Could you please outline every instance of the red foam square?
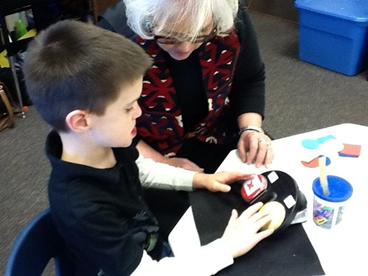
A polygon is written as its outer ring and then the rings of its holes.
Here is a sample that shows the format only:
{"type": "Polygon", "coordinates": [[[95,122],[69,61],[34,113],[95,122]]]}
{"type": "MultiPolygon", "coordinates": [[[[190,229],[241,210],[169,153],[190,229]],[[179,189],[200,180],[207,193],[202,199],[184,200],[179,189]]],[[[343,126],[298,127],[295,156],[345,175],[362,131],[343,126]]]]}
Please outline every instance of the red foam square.
{"type": "Polygon", "coordinates": [[[338,153],[340,153],[344,155],[355,156],[357,157],[360,156],[361,149],[361,145],[357,145],[347,144],[343,143],[344,147],[345,148],[338,153]]]}

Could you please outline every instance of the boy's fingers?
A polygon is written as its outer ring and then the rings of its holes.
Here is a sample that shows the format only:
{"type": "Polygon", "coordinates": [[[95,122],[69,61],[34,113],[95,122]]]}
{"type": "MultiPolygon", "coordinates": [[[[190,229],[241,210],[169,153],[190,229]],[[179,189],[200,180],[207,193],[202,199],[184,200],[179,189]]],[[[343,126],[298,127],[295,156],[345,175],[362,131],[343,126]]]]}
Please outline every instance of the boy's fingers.
{"type": "MultiPolygon", "coordinates": [[[[263,211],[261,212],[257,212],[250,217],[249,220],[250,220],[254,223],[258,222],[259,221],[264,218],[269,218],[270,221],[271,219],[272,218],[268,215],[271,214],[267,211],[263,211]]],[[[266,223],[264,223],[260,226],[264,226],[262,225],[266,223]]]]}
{"type": "Polygon", "coordinates": [[[232,224],[233,223],[237,220],[238,216],[238,214],[236,210],[234,208],[231,213],[231,216],[229,220],[228,225],[232,224]]]}
{"type": "Polygon", "coordinates": [[[243,216],[248,219],[249,218],[257,212],[263,205],[262,201],[257,203],[251,206],[243,212],[241,216],[243,217],[243,216]]]}
{"type": "Polygon", "coordinates": [[[261,229],[263,226],[270,222],[271,222],[272,219],[271,216],[267,215],[265,216],[264,216],[255,222],[255,226],[257,230],[261,229]]]}
{"type": "Polygon", "coordinates": [[[263,231],[261,231],[256,235],[257,243],[262,240],[268,237],[274,233],[274,229],[267,229],[263,231]]]}
{"type": "Polygon", "coordinates": [[[246,174],[241,172],[233,172],[233,178],[235,178],[235,180],[241,180],[239,179],[246,180],[254,178],[254,174],[248,174],[250,173],[246,174]]]}
{"type": "Polygon", "coordinates": [[[223,175],[220,175],[221,179],[220,181],[224,182],[228,184],[232,184],[234,182],[238,180],[245,180],[252,179],[254,176],[254,174],[245,173],[237,171],[232,171],[234,172],[219,172],[223,175]]]}
{"type": "Polygon", "coordinates": [[[230,191],[231,189],[231,187],[225,184],[217,183],[216,183],[214,187],[214,189],[215,191],[224,192],[226,193],[230,191]]]}

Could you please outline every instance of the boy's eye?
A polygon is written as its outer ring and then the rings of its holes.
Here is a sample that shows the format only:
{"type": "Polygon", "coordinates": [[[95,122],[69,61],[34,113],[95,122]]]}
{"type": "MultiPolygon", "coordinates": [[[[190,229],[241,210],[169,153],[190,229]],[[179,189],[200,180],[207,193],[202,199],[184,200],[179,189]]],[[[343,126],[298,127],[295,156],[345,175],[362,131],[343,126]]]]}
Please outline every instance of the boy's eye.
{"type": "Polygon", "coordinates": [[[132,107],[128,108],[127,107],[126,111],[130,111],[134,108],[132,107]]]}

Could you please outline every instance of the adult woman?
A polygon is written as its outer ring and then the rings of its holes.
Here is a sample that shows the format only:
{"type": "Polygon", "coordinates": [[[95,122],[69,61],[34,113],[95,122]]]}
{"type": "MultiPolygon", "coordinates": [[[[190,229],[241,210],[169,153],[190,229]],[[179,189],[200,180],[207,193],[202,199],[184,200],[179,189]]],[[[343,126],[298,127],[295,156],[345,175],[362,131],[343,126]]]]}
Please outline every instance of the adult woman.
{"type": "Polygon", "coordinates": [[[139,137],[137,147],[141,154],[157,161],[197,171],[214,172],[230,150],[237,147],[239,155],[244,162],[255,162],[256,166],[267,165],[272,162],[273,154],[270,139],[261,129],[265,103],[264,66],[261,60],[255,35],[245,5],[237,0],[123,0],[109,8],[101,17],[99,25],[128,37],[143,47],[154,60],[154,65],[147,73],[144,80],[142,97],[139,101],[143,113],[137,124],[139,137]]]}

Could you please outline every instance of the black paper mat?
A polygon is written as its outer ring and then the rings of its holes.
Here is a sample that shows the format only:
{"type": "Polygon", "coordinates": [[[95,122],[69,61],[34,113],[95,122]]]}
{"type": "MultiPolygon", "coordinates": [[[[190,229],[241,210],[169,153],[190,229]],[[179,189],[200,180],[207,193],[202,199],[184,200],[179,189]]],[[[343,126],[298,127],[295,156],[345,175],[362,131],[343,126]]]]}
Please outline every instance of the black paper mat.
{"type": "MultiPolygon", "coordinates": [[[[222,270],[216,275],[227,276],[237,276],[241,275],[254,276],[296,276],[325,275],[315,251],[308,238],[301,224],[289,226],[286,230],[270,237],[262,241],[258,244],[249,252],[243,256],[236,259],[233,265],[222,270]]],[[[194,219],[197,227],[202,246],[216,239],[221,237],[228,222],[232,209],[237,209],[240,214],[245,208],[242,200],[235,191],[240,187],[233,186],[231,193],[212,193],[206,190],[199,190],[189,193],[190,200],[193,210],[194,219]]]]}

